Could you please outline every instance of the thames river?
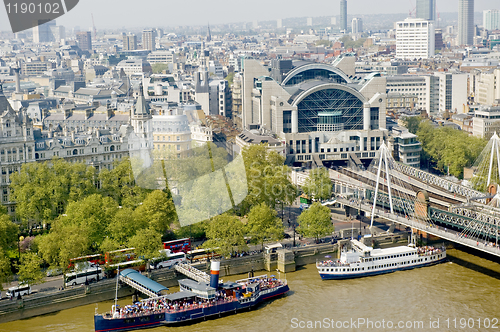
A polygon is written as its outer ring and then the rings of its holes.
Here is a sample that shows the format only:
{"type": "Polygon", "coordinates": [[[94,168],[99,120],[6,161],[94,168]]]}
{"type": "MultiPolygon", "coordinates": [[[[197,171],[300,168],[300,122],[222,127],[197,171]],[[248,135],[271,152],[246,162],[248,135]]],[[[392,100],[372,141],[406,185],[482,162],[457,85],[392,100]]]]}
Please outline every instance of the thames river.
{"type": "MultiPolygon", "coordinates": [[[[500,331],[500,265],[496,262],[477,257],[469,253],[456,250],[449,250],[450,261],[435,266],[372,277],[339,281],[322,281],[313,265],[308,265],[286,275],[291,290],[287,296],[266,303],[251,311],[181,327],[164,327],[146,330],[151,332],[166,331],[182,332],[187,331],[299,331],[303,330],[372,331],[500,331]]],[[[88,305],[21,321],[0,324],[0,332],[93,331],[93,316],[97,305],[88,305]]],[[[112,301],[98,303],[98,312],[109,311],[112,301]]],[[[126,298],[119,301],[121,305],[129,304],[132,299],[126,298]]],[[[246,276],[223,277],[227,280],[235,280],[246,276]]]]}

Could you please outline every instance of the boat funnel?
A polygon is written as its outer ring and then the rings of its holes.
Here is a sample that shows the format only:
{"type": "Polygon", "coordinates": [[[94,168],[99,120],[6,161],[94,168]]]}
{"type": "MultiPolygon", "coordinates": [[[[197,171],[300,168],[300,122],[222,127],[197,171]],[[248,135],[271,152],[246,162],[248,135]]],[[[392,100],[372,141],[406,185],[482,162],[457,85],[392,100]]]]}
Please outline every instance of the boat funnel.
{"type": "Polygon", "coordinates": [[[218,289],[219,280],[220,262],[218,261],[213,261],[212,260],[211,265],[210,285],[210,286],[216,289],[218,289]]]}

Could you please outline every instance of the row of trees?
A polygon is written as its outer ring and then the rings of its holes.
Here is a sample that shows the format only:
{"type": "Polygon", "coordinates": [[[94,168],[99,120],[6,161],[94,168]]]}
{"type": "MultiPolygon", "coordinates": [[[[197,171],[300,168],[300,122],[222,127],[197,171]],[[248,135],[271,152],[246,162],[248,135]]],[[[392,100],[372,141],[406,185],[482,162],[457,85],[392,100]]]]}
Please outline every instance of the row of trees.
{"type": "MultiPolygon", "coordinates": [[[[281,239],[283,235],[283,225],[276,212],[276,204],[291,204],[298,194],[298,190],[290,181],[290,168],[284,165],[284,157],[273,151],[268,151],[262,144],[245,148],[243,153],[248,189],[248,194],[241,203],[224,213],[188,227],[180,227],[172,195],[169,190],[155,190],[142,188],[136,184],[130,162],[127,158],[110,170],[103,169],[99,174],[93,167],[78,163],[68,163],[56,158],[50,162],[25,164],[19,174],[13,174],[11,188],[17,207],[17,216],[26,225],[28,221],[52,225],[49,233],[35,238],[28,253],[23,254],[19,273],[28,283],[39,282],[41,277],[40,271],[34,268],[44,261],[51,266],[66,270],[71,258],[135,246],[137,255],[152,258],[157,256],[163,240],[173,233],[181,237],[194,234],[207,235],[206,247],[217,248],[224,256],[236,248],[242,249],[246,247],[245,237],[250,237],[254,243],[281,239]]],[[[224,166],[227,162],[222,151],[209,148],[209,156],[204,152],[196,152],[193,157],[200,162],[172,164],[168,160],[164,163],[168,179],[187,180],[192,176],[197,177],[224,166]]],[[[9,260],[18,242],[19,229],[5,212],[0,217],[0,278],[6,282],[11,274],[9,260]]],[[[329,208],[313,205],[309,210],[301,215],[298,232],[305,236],[318,237],[332,232],[329,208]]],[[[321,200],[330,197],[331,183],[325,170],[312,171],[304,190],[310,195],[321,200]]],[[[198,190],[221,189],[208,184],[191,188],[193,195],[199,195],[198,190]]],[[[184,197],[180,207],[191,205],[184,197]]]]}
{"type": "Polygon", "coordinates": [[[483,139],[471,136],[466,132],[454,129],[450,127],[435,127],[428,121],[424,121],[418,117],[411,117],[406,119],[406,125],[410,132],[417,134],[419,140],[422,144],[423,152],[421,156],[421,163],[424,165],[428,164],[443,173],[448,173],[459,178],[463,178],[463,173],[464,167],[471,167],[485,146],[487,142],[483,139]]]}

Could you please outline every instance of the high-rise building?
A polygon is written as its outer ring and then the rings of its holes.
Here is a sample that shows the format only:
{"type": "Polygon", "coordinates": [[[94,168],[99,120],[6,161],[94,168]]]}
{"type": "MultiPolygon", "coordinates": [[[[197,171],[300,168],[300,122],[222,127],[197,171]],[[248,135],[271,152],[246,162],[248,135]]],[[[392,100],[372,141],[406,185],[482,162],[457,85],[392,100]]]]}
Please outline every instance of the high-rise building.
{"type": "Polygon", "coordinates": [[[347,31],[347,0],[340,0],[340,29],[343,30],[347,31]]]}
{"type": "Polygon", "coordinates": [[[355,34],[363,32],[363,22],[361,18],[353,18],[352,23],[352,33],[355,34]]]}
{"type": "Polygon", "coordinates": [[[307,18],[307,26],[312,26],[313,25],[312,22],[313,22],[311,17],[307,18]]]}
{"type": "Polygon", "coordinates": [[[91,51],[92,49],[92,43],[91,32],[89,31],[85,31],[81,32],[78,32],[76,36],[79,48],[83,51],[91,51]]]}
{"type": "Polygon", "coordinates": [[[152,29],[146,29],[148,30],[143,30],[142,37],[142,48],[145,50],[155,51],[156,49],[156,34],[154,30],[152,29]]]}
{"type": "Polygon", "coordinates": [[[283,27],[283,23],[282,19],[278,19],[277,22],[277,28],[282,28],[283,27]]]}
{"type": "Polygon", "coordinates": [[[458,29],[458,45],[473,45],[474,29],[474,0],[459,0],[459,6],[458,29]]]}
{"type": "Polygon", "coordinates": [[[497,9],[493,9],[489,10],[484,10],[483,13],[483,21],[484,29],[487,30],[493,30],[500,29],[500,11],[497,9]]]}
{"type": "Polygon", "coordinates": [[[137,50],[137,39],[136,35],[133,34],[123,35],[123,49],[124,51],[129,50],[137,50]]]}
{"type": "Polygon", "coordinates": [[[53,39],[51,28],[56,26],[56,24],[55,20],[54,20],[43,24],[41,24],[33,28],[33,42],[36,43],[41,43],[52,42],[54,38],[53,39]]]}
{"type": "Polygon", "coordinates": [[[431,21],[435,21],[437,20],[436,11],[436,0],[417,0],[416,5],[416,18],[420,18],[431,21]]]}
{"type": "Polygon", "coordinates": [[[431,57],[434,55],[435,47],[435,34],[433,22],[431,21],[420,19],[409,18],[403,21],[396,22],[396,58],[403,59],[417,59],[421,58],[423,59],[431,57]]]}

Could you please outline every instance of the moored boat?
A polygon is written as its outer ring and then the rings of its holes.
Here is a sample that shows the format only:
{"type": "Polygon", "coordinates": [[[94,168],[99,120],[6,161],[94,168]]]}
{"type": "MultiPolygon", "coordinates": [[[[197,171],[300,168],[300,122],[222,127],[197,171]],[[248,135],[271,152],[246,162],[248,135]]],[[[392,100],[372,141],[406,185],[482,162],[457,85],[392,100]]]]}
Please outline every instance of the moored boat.
{"type": "Polygon", "coordinates": [[[352,250],[341,252],[340,259],[334,260],[330,259],[315,263],[322,279],[344,279],[369,276],[416,268],[436,264],[446,260],[446,251],[445,247],[437,248],[431,246],[417,247],[412,244],[405,246],[401,246],[383,249],[374,249],[365,245],[359,241],[352,239],[350,242],[352,250]]]}
{"type": "Polygon", "coordinates": [[[149,298],[123,308],[115,304],[110,312],[103,314],[96,314],[94,318],[95,332],[126,331],[168,325],[188,324],[195,321],[237,312],[241,310],[248,310],[262,302],[274,297],[286,294],[289,289],[286,280],[281,280],[273,276],[263,275],[231,282],[219,283],[218,274],[220,262],[212,262],[212,269],[210,279],[210,284],[189,279],[179,280],[180,292],[149,298]]]}

